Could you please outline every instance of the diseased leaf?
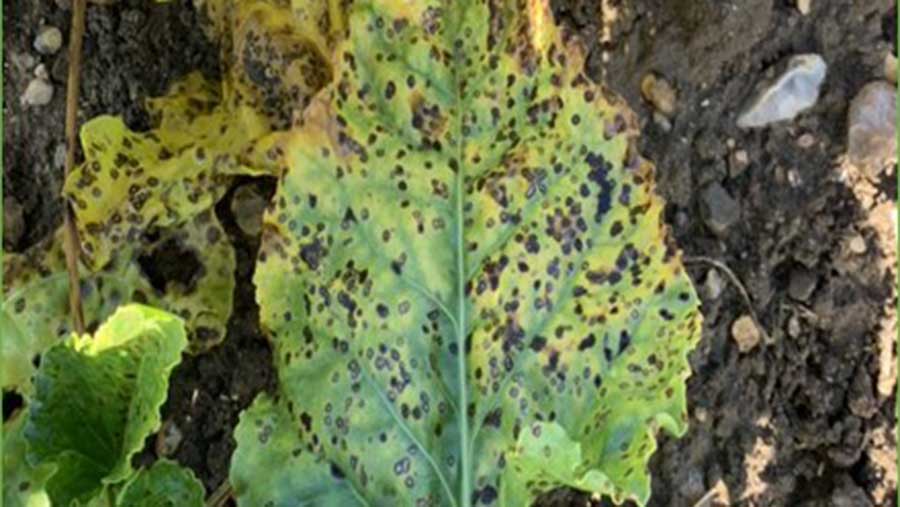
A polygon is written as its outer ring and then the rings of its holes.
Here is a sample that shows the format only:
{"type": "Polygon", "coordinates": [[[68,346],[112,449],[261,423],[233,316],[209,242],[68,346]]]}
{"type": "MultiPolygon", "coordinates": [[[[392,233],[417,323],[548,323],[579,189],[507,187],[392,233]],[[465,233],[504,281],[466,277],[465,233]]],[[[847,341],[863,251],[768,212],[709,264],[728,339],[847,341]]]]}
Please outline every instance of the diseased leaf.
{"type": "Polygon", "coordinates": [[[26,443],[23,433],[25,417],[23,413],[19,413],[3,424],[3,507],[51,507],[50,500],[44,488],[45,481],[53,472],[52,465],[33,467],[26,461],[26,443]]]}
{"type": "MultiPolygon", "coordinates": [[[[178,228],[166,230],[157,241],[147,246],[149,255],[171,249],[198,261],[199,265],[191,272],[186,280],[169,280],[154,304],[159,307],[176,314],[185,320],[190,334],[190,352],[202,352],[221,342],[226,337],[226,327],[232,311],[236,263],[234,250],[224,229],[213,211],[202,211],[190,221],[178,228]]],[[[171,263],[180,261],[163,255],[159,263],[171,263]]]]}
{"type": "Polygon", "coordinates": [[[138,471],[134,478],[123,488],[116,501],[116,505],[122,507],[203,507],[205,491],[202,485],[190,471],[173,462],[165,460],[158,460],[150,469],[138,471]]]}
{"type": "Polygon", "coordinates": [[[143,447],[144,439],[160,427],[159,409],[166,397],[169,374],[179,362],[187,343],[182,320],[162,311],[139,305],[130,305],[121,308],[100,327],[94,336],[73,336],[64,343],[56,345],[44,353],[35,381],[35,394],[25,428],[25,436],[28,442],[28,460],[33,466],[56,465],[56,472],[47,480],[46,489],[54,505],[67,506],[74,500],[85,503],[108,485],[124,481],[132,475],[131,457],[143,447]]]}
{"type": "MultiPolygon", "coordinates": [[[[0,328],[2,332],[2,387],[28,396],[31,392],[31,379],[34,373],[34,358],[72,332],[69,314],[68,276],[61,247],[61,228],[54,237],[37,245],[25,254],[6,254],[4,258],[4,300],[0,308],[0,328]]],[[[141,276],[136,265],[116,266],[111,264],[102,272],[82,279],[81,291],[83,311],[88,328],[94,328],[111,315],[119,305],[135,300],[153,300],[153,289],[141,276]]]]}
{"type": "Polygon", "coordinates": [[[280,382],[278,410],[267,402],[245,415],[232,474],[241,506],[286,505],[295,497],[317,504],[349,486],[361,505],[516,506],[531,503],[543,490],[566,485],[644,504],[650,493],[647,465],[660,426],[677,435],[686,431],[684,379],[690,374],[686,356],[700,336],[697,296],[661,221],[662,202],[653,191],[653,167],[635,154],[635,120],[624,105],[582,74],[583,54],[556,29],[546,0],[380,1],[356,2],[349,17],[349,39],[336,47],[336,81],[322,92],[305,113],[304,124],[282,147],[288,167],[266,219],[256,277],[263,325],[272,333],[280,382]],[[274,480],[253,464],[272,454],[283,459],[288,448],[302,454],[288,465],[296,481],[274,480]],[[326,477],[328,471],[346,480],[314,491],[301,476],[326,477]],[[257,431],[268,424],[274,430],[263,443],[257,431]]]}
{"type": "Polygon", "coordinates": [[[320,456],[297,444],[295,419],[281,406],[264,395],[259,397],[249,409],[242,413],[241,420],[235,431],[235,438],[239,444],[232,458],[231,483],[242,505],[277,507],[295,507],[299,505],[314,505],[318,507],[345,507],[356,505],[362,500],[356,494],[351,484],[342,478],[338,469],[333,468],[320,456]],[[245,442],[253,442],[253,445],[239,445],[245,442]]]}
{"type": "Polygon", "coordinates": [[[219,99],[213,86],[195,73],[176,87],[168,98],[158,100],[150,109],[161,115],[160,127],[148,133],[130,132],[119,117],[99,116],[83,126],[81,136],[86,161],[67,178],[64,191],[73,202],[82,245],[89,269],[100,269],[110,261],[117,250],[135,245],[150,228],[178,227],[211,207],[227,190],[229,177],[241,174],[265,174],[265,170],[251,167],[242,156],[248,142],[268,133],[260,121],[245,121],[239,126],[232,124],[228,111],[215,109],[219,99]]]}

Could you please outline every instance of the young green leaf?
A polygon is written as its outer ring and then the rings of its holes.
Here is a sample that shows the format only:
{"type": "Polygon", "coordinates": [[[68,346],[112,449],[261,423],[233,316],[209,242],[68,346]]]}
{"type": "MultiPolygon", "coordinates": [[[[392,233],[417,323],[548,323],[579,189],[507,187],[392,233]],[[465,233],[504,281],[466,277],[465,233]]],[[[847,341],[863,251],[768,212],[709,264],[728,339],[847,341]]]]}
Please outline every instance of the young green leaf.
{"type": "Polygon", "coordinates": [[[245,415],[232,475],[240,505],[289,505],[293,498],[322,503],[349,488],[358,505],[524,506],[551,487],[570,486],[644,504],[650,493],[647,465],[659,427],[680,435],[686,428],[684,380],[690,374],[686,356],[700,336],[697,296],[661,221],[662,202],[653,191],[653,168],[636,154],[634,120],[625,106],[582,74],[583,54],[555,28],[547,0],[378,1],[354,3],[349,19],[349,39],[336,48],[336,79],[307,109],[303,125],[282,148],[288,167],[267,217],[256,277],[263,325],[272,333],[281,385],[277,409],[266,403],[245,415]],[[297,481],[272,485],[268,470],[250,468],[264,456],[283,456],[288,448],[301,455],[288,463],[297,481]],[[314,489],[301,477],[330,475],[342,479],[314,489]],[[274,431],[263,439],[258,430],[268,424],[274,431]]]}
{"type": "Polygon", "coordinates": [[[43,356],[35,381],[35,391],[24,433],[28,443],[28,460],[33,467],[53,465],[57,468],[45,485],[53,505],[68,506],[75,500],[84,503],[103,491],[105,486],[124,481],[132,475],[131,457],[143,447],[144,439],[160,427],[159,409],[166,397],[169,374],[179,362],[187,342],[182,320],[162,311],[138,305],[121,307],[93,336],[75,336],[49,349],[43,356]]]}
{"type": "Polygon", "coordinates": [[[159,460],[151,468],[137,472],[132,480],[126,484],[118,496],[115,504],[120,507],[203,507],[205,492],[202,484],[194,476],[192,472],[171,461],[159,460]]]}

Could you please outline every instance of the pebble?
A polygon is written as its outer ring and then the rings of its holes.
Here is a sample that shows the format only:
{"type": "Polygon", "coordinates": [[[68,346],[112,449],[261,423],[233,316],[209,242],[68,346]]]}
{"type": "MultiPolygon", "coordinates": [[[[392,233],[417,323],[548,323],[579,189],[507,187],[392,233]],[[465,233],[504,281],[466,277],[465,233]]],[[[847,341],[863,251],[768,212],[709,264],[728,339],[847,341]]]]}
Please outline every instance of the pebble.
{"type": "Polygon", "coordinates": [[[704,283],[704,287],[707,297],[712,300],[718,299],[724,290],[724,280],[717,269],[713,268],[708,271],[704,283]]]}
{"type": "Polygon", "coordinates": [[[34,47],[37,52],[46,55],[52,55],[59,51],[62,45],[63,37],[61,31],[57,28],[53,26],[45,26],[40,28],[33,44],[34,47]]]}
{"type": "Polygon", "coordinates": [[[788,335],[793,338],[797,338],[801,335],[802,329],[801,324],[799,318],[795,315],[790,317],[788,324],[788,335]]]}
{"type": "Polygon", "coordinates": [[[231,209],[237,224],[244,234],[252,237],[260,234],[262,225],[262,216],[267,204],[266,200],[260,195],[252,185],[244,185],[236,190],[232,198],[231,205],[231,209]]]}
{"type": "Polygon", "coordinates": [[[851,253],[858,255],[862,255],[867,251],[867,247],[865,239],[859,234],[855,234],[848,242],[848,247],[851,253]]]}
{"type": "Polygon", "coordinates": [[[815,274],[804,268],[799,269],[795,269],[791,274],[788,290],[790,296],[794,299],[800,301],[807,301],[815,290],[817,283],[817,279],[815,274]]]}
{"type": "Polygon", "coordinates": [[[36,66],[33,72],[34,76],[41,79],[45,80],[49,80],[49,74],[45,64],[41,63],[36,66]]]}
{"type": "Polygon", "coordinates": [[[730,157],[729,164],[729,173],[732,178],[735,178],[741,175],[749,166],[749,156],[746,150],[741,149],[733,152],[730,157]]]}
{"type": "Polygon", "coordinates": [[[777,122],[794,119],[798,114],[815,105],[818,99],[821,86],[826,76],[827,66],[822,57],[816,54],[804,54],[791,57],[784,73],[758,95],[738,118],[737,125],[743,129],[764,127],[777,122]]]}
{"type": "Polygon", "coordinates": [[[717,235],[724,236],[728,229],[740,220],[740,207],[737,203],[719,183],[713,183],[703,191],[702,198],[704,217],[707,226],[717,235]]]}
{"type": "Polygon", "coordinates": [[[14,196],[3,197],[3,228],[2,235],[4,248],[12,249],[16,246],[24,233],[25,227],[23,207],[14,196]]]}
{"type": "Polygon", "coordinates": [[[183,439],[183,433],[173,420],[169,420],[164,423],[162,429],[157,433],[156,449],[157,455],[161,457],[165,457],[174,455],[183,439]]]}
{"type": "Polygon", "coordinates": [[[815,137],[811,133],[806,133],[802,135],[797,139],[797,146],[803,149],[807,149],[812,147],[815,145],[816,141],[815,137]]]}
{"type": "Polygon", "coordinates": [[[644,98],[653,105],[656,110],[666,116],[671,116],[674,112],[677,99],[677,94],[674,88],[665,80],[652,74],[648,74],[641,80],[641,91],[644,98]]]}
{"type": "Polygon", "coordinates": [[[810,13],[812,8],[812,0],[796,0],[796,6],[798,10],[801,14],[806,15],[810,13]]]}
{"type": "Polygon", "coordinates": [[[744,315],[735,320],[731,328],[732,337],[736,342],[741,353],[745,353],[750,351],[756,347],[760,341],[760,332],[753,320],[749,315],[744,315]]]}
{"type": "Polygon", "coordinates": [[[48,104],[52,100],[54,91],[53,85],[44,79],[38,78],[34,78],[28,84],[24,93],[21,98],[23,104],[30,106],[42,106],[48,104]]]}
{"type": "Polygon", "coordinates": [[[891,165],[897,160],[896,126],[895,122],[896,108],[895,98],[896,92],[894,86],[885,81],[877,81],[865,85],[851,103],[848,115],[848,155],[851,163],[870,177],[876,177],[886,166],[891,165]]]}

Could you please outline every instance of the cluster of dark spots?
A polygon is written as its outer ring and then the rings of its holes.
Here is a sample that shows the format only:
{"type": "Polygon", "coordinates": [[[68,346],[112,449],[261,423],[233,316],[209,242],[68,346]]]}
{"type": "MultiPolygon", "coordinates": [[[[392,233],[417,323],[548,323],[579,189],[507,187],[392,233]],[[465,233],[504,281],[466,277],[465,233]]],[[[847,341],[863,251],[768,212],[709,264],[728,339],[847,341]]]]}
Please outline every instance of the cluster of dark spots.
{"type": "Polygon", "coordinates": [[[578,345],[578,350],[583,351],[588,349],[594,346],[596,342],[595,334],[591,333],[580,341],[578,345]]]}
{"type": "Polygon", "coordinates": [[[604,217],[610,210],[612,206],[612,194],[616,183],[608,178],[613,167],[602,155],[594,153],[588,153],[584,160],[591,169],[588,175],[588,179],[600,187],[597,197],[597,206],[594,219],[596,223],[601,223],[604,217]]]}
{"type": "Polygon", "coordinates": [[[300,249],[300,257],[307,266],[312,270],[316,270],[318,267],[322,258],[327,255],[327,251],[322,244],[319,238],[314,238],[312,242],[302,245],[300,249]]]}

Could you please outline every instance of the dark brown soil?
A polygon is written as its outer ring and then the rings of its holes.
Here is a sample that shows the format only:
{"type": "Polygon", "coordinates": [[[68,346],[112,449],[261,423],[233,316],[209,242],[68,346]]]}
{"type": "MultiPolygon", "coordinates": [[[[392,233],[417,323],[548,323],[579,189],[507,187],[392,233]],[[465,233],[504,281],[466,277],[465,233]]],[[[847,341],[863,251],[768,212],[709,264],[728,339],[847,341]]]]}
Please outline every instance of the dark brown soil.
{"type": "MultiPolygon", "coordinates": [[[[889,0],[813,0],[813,11],[804,17],[789,0],[556,0],[554,4],[559,19],[580,34],[591,52],[587,71],[626,98],[642,122],[641,152],[658,165],[659,189],[668,201],[667,220],[690,262],[689,269],[703,299],[705,322],[703,341],[692,357],[694,373],[689,386],[692,425],[682,440],[664,438],[652,463],[654,507],[690,507],[714,487],[727,490],[727,506],[888,507],[896,496],[895,396],[878,394],[881,370],[895,357],[879,358],[880,350],[893,342],[893,225],[886,211],[897,195],[894,173],[872,182],[856,176],[842,167],[848,103],[865,83],[882,78],[883,53],[896,44],[896,9],[889,0]],[[819,52],[830,66],[822,96],[815,108],[786,124],[749,132],[737,129],[734,118],[775,66],[793,54],[819,52]],[[652,71],[678,89],[677,107],[667,126],[654,119],[652,107],[640,97],[640,80],[652,71]],[[703,208],[702,192],[712,184],[720,184],[739,205],[740,220],[716,236],[706,221],[721,210],[703,208]],[[740,353],[729,330],[736,317],[755,312],[770,339],[746,353],[740,353]],[[714,268],[708,258],[726,265],[747,289],[749,302],[721,271],[723,291],[710,292],[714,268]],[[858,235],[865,241],[865,253],[848,253],[848,243],[858,235]],[[741,171],[734,167],[735,153],[745,150],[750,165],[741,171]],[[614,8],[619,13],[614,22],[605,23],[614,8]]],[[[67,0],[4,0],[4,199],[14,199],[24,208],[24,233],[9,246],[20,251],[50,233],[60,222],[61,163],[54,155],[63,141],[65,56],[39,56],[31,46],[37,29],[43,22],[67,30],[69,11],[59,7],[67,0]],[[49,106],[24,108],[19,101],[37,62],[46,64],[57,93],[49,106]]],[[[273,387],[270,351],[260,330],[250,281],[257,242],[239,233],[224,203],[218,210],[237,248],[239,261],[235,311],[225,344],[207,354],[187,359],[175,373],[163,415],[183,434],[173,458],[192,468],[212,492],[225,479],[234,444],[231,435],[239,414],[259,391],[273,387]]],[[[121,0],[112,6],[89,7],[81,114],[85,119],[101,113],[120,114],[136,129],[147,125],[141,99],[161,94],[173,79],[197,68],[215,76],[217,51],[204,40],[189,0],[159,6],[145,0],[121,0]]],[[[555,495],[554,505],[583,505],[585,500],[569,493],[555,495]]],[[[266,192],[272,192],[272,182],[255,182],[266,192]]],[[[153,445],[143,458],[152,459],[153,445]]]]}

